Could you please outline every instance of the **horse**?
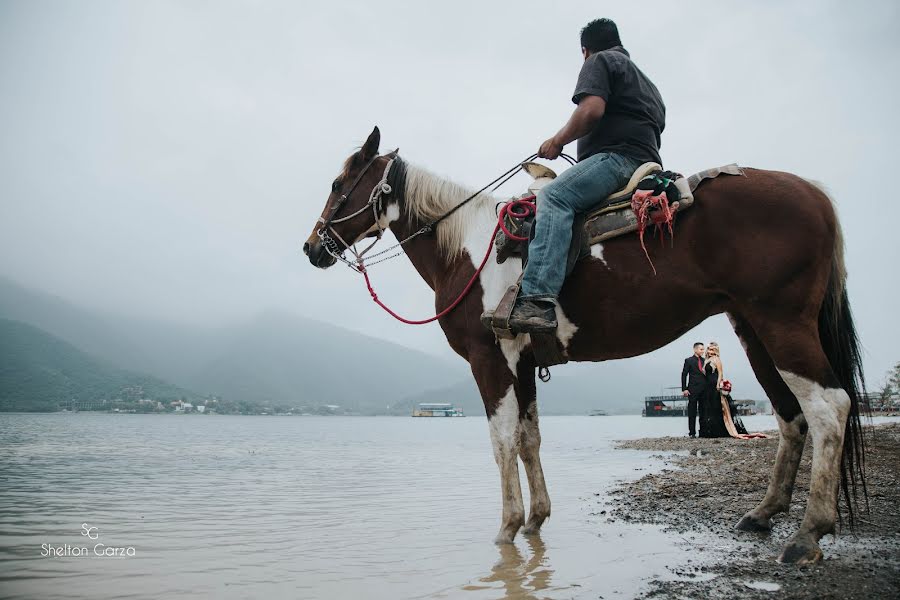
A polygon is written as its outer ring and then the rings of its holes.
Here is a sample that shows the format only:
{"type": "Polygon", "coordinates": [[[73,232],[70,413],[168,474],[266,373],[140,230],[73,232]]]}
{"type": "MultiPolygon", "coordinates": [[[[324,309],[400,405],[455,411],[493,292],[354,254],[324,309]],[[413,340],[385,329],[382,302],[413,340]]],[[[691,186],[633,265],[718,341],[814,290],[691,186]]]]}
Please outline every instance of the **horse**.
{"type": "MultiPolygon", "coordinates": [[[[865,490],[864,451],[860,414],[864,384],[859,345],[847,295],[842,232],[831,198],[818,185],[790,173],[746,168],[743,175],[708,179],[696,189],[694,207],[680,215],[671,248],[654,252],[655,276],[634,234],[594,244],[568,277],[558,298],[556,335],[570,361],[602,361],[643,355],[671,342],[712,315],[726,313],[775,412],[781,437],[765,497],[736,524],[738,531],[765,532],[772,528],[772,517],[788,510],[807,434],[811,434],[813,450],[809,496],[802,522],[776,559],[782,563],[805,564],[821,560],[820,538],[835,531],[841,490],[847,502],[851,527],[858,485],[865,490]]],[[[477,278],[476,269],[497,223],[496,200],[484,192],[473,196],[471,190],[402,160],[397,153],[379,155],[380,131],[376,126],[360,149],[347,158],[303,250],[313,266],[326,270],[356,243],[391,229],[418,274],[434,292],[436,309],[446,312],[437,319],[451,348],[469,363],[486,411],[494,457],[500,472],[502,512],[496,543],[512,543],[520,528],[527,535],[537,533],[552,511],[540,459],[541,437],[536,399],[536,363],[527,334],[504,340],[484,328],[479,316],[496,307],[507,287],[516,282],[522,270],[519,260],[487,261],[477,278]],[[530,491],[530,507],[526,521],[517,459],[522,459],[530,491]],[[452,305],[470,280],[475,282],[458,305],[452,305]]]]}

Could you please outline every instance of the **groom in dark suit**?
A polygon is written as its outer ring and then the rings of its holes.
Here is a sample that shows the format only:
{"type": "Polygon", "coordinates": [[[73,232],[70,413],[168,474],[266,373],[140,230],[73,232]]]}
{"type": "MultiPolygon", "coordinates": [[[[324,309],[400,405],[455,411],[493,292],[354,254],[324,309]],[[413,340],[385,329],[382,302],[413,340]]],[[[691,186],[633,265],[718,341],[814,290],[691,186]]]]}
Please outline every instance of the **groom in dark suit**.
{"type": "Polygon", "coordinates": [[[699,400],[700,404],[700,434],[703,438],[706,432],[705,427],[703,399],[705,394],[707,384],[703,366],[704,345],[698,342],[693,345],[693,355],[685,359],[681,377],[682,395],[688,399],[689,436],[692,438],[696,437],[696,423],[699,400]]]}

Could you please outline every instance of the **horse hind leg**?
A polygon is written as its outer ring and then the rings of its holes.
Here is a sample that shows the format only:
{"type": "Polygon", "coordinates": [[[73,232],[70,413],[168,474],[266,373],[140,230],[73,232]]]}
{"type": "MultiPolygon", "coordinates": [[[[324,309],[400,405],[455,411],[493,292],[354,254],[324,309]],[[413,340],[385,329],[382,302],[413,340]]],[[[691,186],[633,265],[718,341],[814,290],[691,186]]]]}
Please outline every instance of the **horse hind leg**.
{"type": "Polygon", "coordinates": [[[850,397],[840,384],[832,369],[821,345],[816,324],[791,323],[778,327],[771,327],[760,333],[784,382],[797,398],[812,437],[813,450],[810,491],[806,510],[799,529],[787,542],[779,558],[779,562],[802,564],[818,561],[823,556],[817,542],[826,534],[834,532],[837,516],[837,504],[845,429],[851,405],[850,397]]]}
{"type": "Polygon", "coordinates": [[[535,364],[522,358],[518,365],[518,394],[520,414],[520,432],[521,436],[519,454],[525,467],[530,493],[530,506],[528,518],[523,531],[526,535],[538,533],[542,524],[550,515],[550,500],[547,490],[540,459],[541,436],[539,426],[534,375],[535,364]]]}
{"type": "Polygon", "coordinates": [[[744,531],[765,532],[772,528],[771,519],[774,515],[788,511],[808,429],[798,401],[777,370],[769,354],[747,321],[741,317],[729,314],[734,329],[741,341],[758,381],[768,396],[774,408],[780,432],[779,444],[767,491],[761,502],[737,523],[736,529],[744,531]]]}
{"type": "Polygon", "coordinates": [[[779,558],[780,562],[803,564],[819,560],[822,555],[817,542],[823,535],[834,532],[837,519],[837,507],[845,429],[851,405],[851,398],[841,387],[826,360],[827,374],[816,378],[810,371],[803,375],[786,369],[779,372],[797,396],[806,417],[813,440],[813,453],[811,479],[808,504],[800,528],[788,542],[779,558]]]}

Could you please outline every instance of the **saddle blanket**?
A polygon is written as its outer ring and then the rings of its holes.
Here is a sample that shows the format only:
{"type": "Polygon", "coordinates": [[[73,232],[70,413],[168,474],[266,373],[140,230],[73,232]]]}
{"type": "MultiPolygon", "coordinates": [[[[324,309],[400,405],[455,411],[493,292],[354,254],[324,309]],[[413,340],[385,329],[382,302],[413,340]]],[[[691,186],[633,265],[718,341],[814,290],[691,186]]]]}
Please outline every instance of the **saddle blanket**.
{"type": "MultiPolygon", "coordinates": [[[[636,231],[639,225],[637,217],[632,209],[630,195],[621,201],[604,207],[589,214],[585,223],[585,234],[588,246],[600,242],[636,231]]],[[[677,213],[689,209],[694,203],[693,193],[703,180],[716,178],[721,175],[744,175],[738,164],[731,164],[705,170],[685,178],[681,177],[674,182],[681,196],[672,207],[673,212],[677,213]]]]}
{"type": "MultiPolygon", "coordinates": [[[[642,180],[662,171],[662,167],[654,163],[647,163],[639,168],[627,186],[603,201],[590,213],[576,217],[573,227],[573,237],[567,263],[567,275],[572,269],[577,260],[589,254],[591,245],[637,231],[640,224],[632,206],[632,195],[642,180]]],[[[703,181],[723,175],[743,175],[741,168],[735,163],[705,170],[687,177],[679,176],[674,183],[680,197],[670,207],[673,213],[682,212],[694,205],[694,192],[703,181]]],[[[510,242],[500,230],[495,241],[498,249],[497,262],[501,263],[511,256],[527,256],[527,242],[510,242]]],[[[535,183],[528,189],[533,194],[557,176],[550,168],[534,163],[534,168],[525,169],[535,177],[535,183]]],[[[506,224],[512,233],[533,237],[532,217],[524,222],[516,220],[508,220],[506,224]]]]}

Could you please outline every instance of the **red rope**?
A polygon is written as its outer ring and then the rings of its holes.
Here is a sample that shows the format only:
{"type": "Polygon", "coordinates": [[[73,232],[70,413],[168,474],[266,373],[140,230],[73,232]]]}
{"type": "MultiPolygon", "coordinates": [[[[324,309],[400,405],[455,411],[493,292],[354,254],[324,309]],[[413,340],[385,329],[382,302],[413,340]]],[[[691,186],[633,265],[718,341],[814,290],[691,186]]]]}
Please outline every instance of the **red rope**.
{"type": "Polygon", "coordinates": [[[437,320],[445,316],[458,306],[468,293],[478,279],[490,256],[496,234],[499,229],[503,230],[504,234],[514,241],[526,241],[526,237],[517,236],[508,231],[503,219],[507,215],[515,219],[521,219],[535,214],[536,207],[534,201],[534,195],[510,202],[504,205],[499,212],[498,221],[491,234],[486,252],[479,266],[460,294],[450,305],[433,317],[422,320],[410,320],[400,316],[384,304],[379,298],[372,286],[365,266],[361,264],[356,269],[363,274],[367,288],[374,302],[394,318],[403,323],[411,325],[423,325],[437,320]],[[514,208],[523,207],[522,211],[515,212],[514,208]]]}
{"type": "Polygon", "coordinates": [[[498,225],[509,239],[516,241],[525,241],[529,238],[512,234],[507,228],[505,224],[505,218],[507,215],[512,219],[524,219],[536,213],[536,205],[533,201],[535,197],[534,195],[510,202],[504,205],[499,212],[498,225]],[[513,210],[520,207],[524,209],[521,211],[513,210]]]}

